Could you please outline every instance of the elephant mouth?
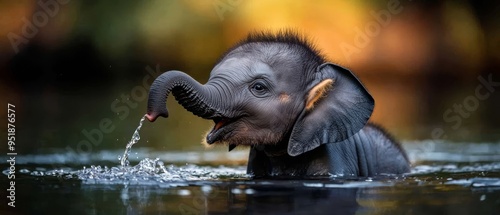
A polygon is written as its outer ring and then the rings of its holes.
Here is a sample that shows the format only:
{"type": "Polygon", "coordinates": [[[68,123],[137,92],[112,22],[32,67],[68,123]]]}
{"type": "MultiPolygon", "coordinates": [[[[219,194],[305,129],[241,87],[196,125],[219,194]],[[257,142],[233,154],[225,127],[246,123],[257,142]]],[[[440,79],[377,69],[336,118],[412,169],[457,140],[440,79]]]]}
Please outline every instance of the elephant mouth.
{"type": "Polygon", "coordinates": [[[224,117],[217,117],[213,118],[214,123],[214,127],[212,129],[207,135],[206,140],[208,144],[212,144],[218,141],[219,141],[223,140],[224,136],[226,136],[230,131],[231,130],[227,127],[230,125],[237,120],[233,119],[224,117]]]}

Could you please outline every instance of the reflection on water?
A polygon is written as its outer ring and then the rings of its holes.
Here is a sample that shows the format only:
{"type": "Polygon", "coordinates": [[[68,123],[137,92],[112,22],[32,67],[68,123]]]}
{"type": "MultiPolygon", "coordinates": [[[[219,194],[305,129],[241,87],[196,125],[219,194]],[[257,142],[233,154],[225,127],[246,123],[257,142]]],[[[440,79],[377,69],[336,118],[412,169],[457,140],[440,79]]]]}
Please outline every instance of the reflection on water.
{"type": "MultiPolygon", "coordinates": [[[[96,153],[103,156],[90,156],[85,160],[74,160],[65,164],[44,162],[54,158],[72,160],[64,156],[74,156],[69,154],[51,154],[32,156],[28,155],[20,156],[16,181],[16,209],[11,212],[31,213],[114,214],[326,214],[496,214],[500,209],[500,159],[496,157],[500,144],[483,144],[475,150],[464,150],[474,145],[467,144],[417,142],[404,145],[415,164],[411,173],[402,175],[387,175],[367,178],[347,177],[321,177],[297,179],[253,179],[245,174],[245,164],[231,165],[245,159],[245,151],[235,151],[239,156],[227,157],[228,152],[218,152],[195,162],[186,162],[194,152],[182,153],[150,152],[146,149],[138,150],[131,162],[136,165],[120,166],[115,157],[122,153],[118,151],[109,151],[96,153]],[[217,157],[225,161],[225,165],[209,162],[217,157]],[[171,157],[147,158],[161,154],[173,155],[171,157]],[[450,154],[451,161],[445,160],[443,154],[450,154]],[[453,148],[457,146],[465,149],[453,148]]],[[[8,183],[2,177],[2,184],[8,183]]],[[[8,168],[2,165],[3,170],[8,168]]]]}

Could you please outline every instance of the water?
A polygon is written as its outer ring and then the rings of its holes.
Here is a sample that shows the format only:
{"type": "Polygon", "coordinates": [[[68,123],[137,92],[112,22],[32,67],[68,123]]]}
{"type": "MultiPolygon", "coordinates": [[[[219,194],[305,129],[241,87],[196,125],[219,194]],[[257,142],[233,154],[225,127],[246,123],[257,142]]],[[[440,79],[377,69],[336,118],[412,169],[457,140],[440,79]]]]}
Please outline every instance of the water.
{"type": "MultiPolygon", "coordinates": [[[[102,151],[86,155],[56,152],[42,155],[18,155],[16,165],[16,208],[7,207],[5,202],[0,208],[2,214],[178,214],[375,214],[497,214],[500,209],[500,143],[463,143],[420,141],[403,143],[414,165],[410,174],[398,175],[386,175],[374,177],[321,177],[297,179],[251,179],[246,173],[247,150],[238,150],[230,152],[214,150],[185,152],[159,151],[147,148],[134,146],[128,160],[129,164],[123,166],[116,158],[123,150],[102,151]]],[[[6,189],[8,181],[2,176],[0,183],[6,189]]],[[[8,166],[2,163],[3,174],[6,175],[8,166]]]]}
{"type": "Polygon", "coordinates": [[[140,140],[140,137],[139,132],[145,119],[146,119],[146,115],[144,115],[141,119],[138,126],[134,132],[131,139],[127,145],[125,149],[125,151],[122,157],[120,158],[119,156],[118,158],[122,167],[125,167],[129,165],[129,163],[128,159],[132,146],[140,140]]]}

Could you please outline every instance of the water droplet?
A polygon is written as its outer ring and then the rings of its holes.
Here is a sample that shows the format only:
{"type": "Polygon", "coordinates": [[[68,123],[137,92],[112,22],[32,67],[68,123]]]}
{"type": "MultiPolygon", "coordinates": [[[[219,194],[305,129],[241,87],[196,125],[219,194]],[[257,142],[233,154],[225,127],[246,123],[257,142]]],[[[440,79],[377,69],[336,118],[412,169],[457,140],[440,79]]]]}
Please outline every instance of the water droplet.
{"type": "Polygon", "coordinates": [[[191,194],[191,192],[190,191],[185,189],[180,189],[182,190],[178,190],[178,195],[183,196],[187,196],[191,194]]]}
{"type": "Polygon", "coordinates": [[[245,194],[250,195],[251,195],[255,193],[255,190],[250,188],[245,190],[245,194]]]}
{"type": "Polygon", "coordinates": [[[480,201],[484,201],[486,199],[486,195],[485,194],[481,195],[480,200],[480,201]]]}
{"type": "Polygon", "coordinates": [[[212,191],[212,187],[208,185],[205,185],[201,186],[201,188],[202,192],[206,195],[212,191]]]}
{"type": "Polygon", "coordinates": [[[235,188],[230,191],[234,194],[241,194],[242,193],[241,189],[235,188]]]}

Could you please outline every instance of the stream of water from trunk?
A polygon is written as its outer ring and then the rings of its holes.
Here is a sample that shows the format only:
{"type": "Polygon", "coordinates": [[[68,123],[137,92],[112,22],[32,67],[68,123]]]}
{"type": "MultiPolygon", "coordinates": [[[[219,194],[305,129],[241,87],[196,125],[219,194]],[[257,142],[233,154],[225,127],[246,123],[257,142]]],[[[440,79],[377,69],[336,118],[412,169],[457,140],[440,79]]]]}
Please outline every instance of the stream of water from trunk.
{"type": "Polygon", "coordinates": [[[137,143],[140,139],[140,137],[139,132],[145,119],[146,119],[146,115],[144,115],[141,119],[138,126],[133,134],[131,139],[127,145],[123,155],[122,157],[118,157],[119,160],[122,167],[125,167],[129,165],[128,157],[130,153],[132,146],[137,143]]]}

